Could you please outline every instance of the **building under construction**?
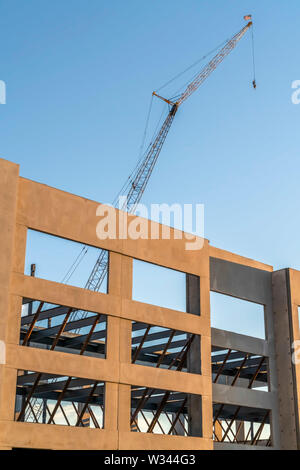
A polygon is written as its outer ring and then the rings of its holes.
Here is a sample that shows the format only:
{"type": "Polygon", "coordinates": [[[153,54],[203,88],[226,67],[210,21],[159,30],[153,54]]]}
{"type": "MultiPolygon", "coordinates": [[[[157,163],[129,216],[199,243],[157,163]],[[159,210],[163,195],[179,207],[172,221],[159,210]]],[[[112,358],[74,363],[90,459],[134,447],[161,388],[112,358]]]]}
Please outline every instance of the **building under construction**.
{"type": "MultiPolygon", "coordinates": [[[[170,238],[164,238],[166,226],[156,224],[157,237],[131,239],[126,230],[125,236],[102,239],[96,231],[98,203],[19,177],[19,165],[0,159],[0,218],[1,222],[0,267],[1,290],[0,303],[0,448],[124,450],[300,449],[299,418],[300,378],[300,340],[298,307],[300,303],[300,272],[290,269],[274,271],[271,266],[210,246],[208,240],[195,237],[202,249],[186,250],[187,234],[170,228],[170,238]],[[24,269],[28,253],[29,232],[82,246],[83,255],[90,246],[97,250],[96,262],[85,285],[77,287],[68,282],[81,258],[77,258],[64,278],[40,276],[33,262],[30,273],[24,269]],[[133,295],[134,260],[170,269],[185,277],[185,311],[136,299],[133,295]],[[259,306],[263,319],[263,336],[257,337],[249,331],[239,332],[230,316],[225,329],[211,327],[211,293],[259,306]]],[[[248,23],[230,39],[179,95],[166,99],[154,91],[152,95],[168,104],[168,114],[121,191],[127,199],[117,216],[118,229],[124,217],[134,220],[134,212],[143,194],[178,109],[202,84],[235,47],[248,30],[253,31],[251,14],[244,18],[248,23]]],[[[153,228],[153,222],[143,219],[144,225],[153,228]]],[[[242,307],[238,318],[247,316],[242,307]]],[[[50,260],[51,247],[44,250],[50,260]]],[[[227,317],[225,308],[220,316],[227,317]]],[[[252,85],[256,88],[255,73],[252,85]]]]}
{"type": "Polygon", "coordinates": [[[2,449],[19,448],[60,449],[185,449],[300,449],[299,428],[300,371],[298,348],[300,343],[298,308],[300,304],[300,272],[292,269],[273,270],[271,266],[213,247],[205,239],[202,250],[186,251],[184,238],[147,240],[115,239],[99,240],[96,233],[98,203],[19,177],[19,165],[0,159],[1,275],[0,320],[1,357],[0,374],[0,445],[2,449]],[[104,250],[108,256],[108,287],[106,293],[76,287],[24,274],[27,234],[29,229],[104,250]],[[132,300],[132,268],[134,258],[185,273],[186,280],[186,313],[132,300]],[[261,305],[264,311],[265,339],[234,333],[230,324],[226,330],[211,328],[210,303],[211,291],[261,305]]]}

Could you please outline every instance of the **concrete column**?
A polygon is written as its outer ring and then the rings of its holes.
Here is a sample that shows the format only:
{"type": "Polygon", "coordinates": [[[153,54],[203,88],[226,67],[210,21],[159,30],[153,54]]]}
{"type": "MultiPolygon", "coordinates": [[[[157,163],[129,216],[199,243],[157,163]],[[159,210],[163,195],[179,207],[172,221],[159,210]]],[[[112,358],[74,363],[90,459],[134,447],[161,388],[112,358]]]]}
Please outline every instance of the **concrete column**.
{"type": "Polygon", "coordinates": [[[294,367],[292,360],[292,341],[291,318],[291,303],[289,281],[289,274],[287,269],[275,271],[272,275],[273,301],[275,340],[276,362],[278,381],[279,415],[280,441],[281,449],[285,450],[288,449],[293,450],[300,449],[299,440],[299,434],[297,412],[297,399],[296,401],[297,386],[295,382],[294,367]]]}
{"type": "MultiPolygon", "coordinates": [[[[107,359],[115,361],[116,365],[120,368],[120,363],[131,363],[131,321],[125,319],[113,317],[108,317],[107,352],[107,359]]],[[[109,259],[109,293],[118,296],[120,300],[120,313],[122,310],[122,298],[130,299],[132,296],[132,258],[111,252],[109,259]]],[[[110,413],[114,414],[114,422],[119,432],[130,432],[131,391],[131,386],[123,384],[106,384],[106,404],[110,403],[110,413]],[[113,403],[117,405],[114,411],[112,408],[113,403]],[[110,391],[113,392],[113,397],[109,396],[110,391]]],[[[109,416],[111,429],[113,424],[109,416]]]]}
{"type": "MultiPolygon", "coordinates": [[[[188,313],[200,316],[200,277],[188,274],[186,276],[186,309],[188,313]]],[[[201,374],[201,339],[198,335],[193,341],[189,350],[187,365],[188,369],[188,372],[192,373],[201,374]]]]}
{"type": "MultiPolygon", "coordinates": [[[[16,389],[16,379],[17,371],[13,369],[8,368],[6,364],[6,347],[9,330],[17,326],[10,324],[10,313],[12,306],[12,301],[10,293],[11,289],[11,276],[13,263],[14,247],[14,241],[16,222],[17,202],[18,180],[19,166],[10,162],[0,159],[0,224],[1,228],[0,233],[0,336],[1,346],[0,369],[0,427],[5,429],[6,422],[14,420],[14,412],[16,389]]],[[[0,449],[4,443],[0,442],[0,449]]],[[[0,435],[4,434],[0,432],[0,435]]]]}

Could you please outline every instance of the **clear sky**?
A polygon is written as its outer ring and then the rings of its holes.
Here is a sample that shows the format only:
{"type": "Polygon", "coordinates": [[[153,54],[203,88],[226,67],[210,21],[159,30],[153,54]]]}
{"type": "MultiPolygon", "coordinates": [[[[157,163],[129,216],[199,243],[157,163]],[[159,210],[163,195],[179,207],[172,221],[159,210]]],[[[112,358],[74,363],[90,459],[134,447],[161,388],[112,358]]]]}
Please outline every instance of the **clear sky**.
{"type": "Polygon", "coordinates": [[[244,37],[235,50],[196,93],[180,109],[163,149],[143,201],[147,203],[205,203],[205,234],[212,244],[272,264],[276,268],[290,266],[300,269],[299,233],[300,229],[299,198],[299,129],[300,107],[291,103],[291,81],[300,79],[299,58],[300,30],[299,25],[300,1],[256,0],[239,2],[235,0],[179,0],[111,0],[52,0],[1,0],[0,5],[1,69],[0,78],[7,84],[7,105],[0,105],[0,156],[21,164],[21,175],[101,202],[111,202],[137,160],[151,92],[240,29],[244,23],[243,15],[253,13],[255,32],[257,90],[251,88],[252,75],[250,34],[244,37]]]}

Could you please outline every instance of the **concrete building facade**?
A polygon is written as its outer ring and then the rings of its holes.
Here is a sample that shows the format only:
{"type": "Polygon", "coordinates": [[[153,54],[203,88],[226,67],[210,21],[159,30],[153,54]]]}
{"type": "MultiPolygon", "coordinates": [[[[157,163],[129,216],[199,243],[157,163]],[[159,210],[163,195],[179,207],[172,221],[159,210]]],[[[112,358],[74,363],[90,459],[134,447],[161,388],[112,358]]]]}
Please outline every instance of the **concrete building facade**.
{"type": "Polygon", "coordinates": [[[147,449],[183,450],[240,449],[300,449],[299,418],[300,383],[300,354],[297,362],[297,350],[300,346],[298,307],[300,303],[300,272],[288,268],[274,272],[271,266],[213,247],[204,239],[202,250],[186,251],[184,238],[147,240],[115,239],[99,240],[96,233],[98,203],[19,177],[19,165],[0,159],[0,216],[1,220],[0,269],[0,329],[1,351],[0,378],[0,445],[1,449],[22,448],[55,449],[147,449]],[[32,230],[106,250],[109,254],[108,293],[96,292],[24,274],[27,231],[32,230]],[[133,258],[186,273],[186,313],[132,300],[132,280],[133,258]],[[259,304],[264,310],[266,337],[261,339],[235,333],[210,327],[210,291],[259,304]]]}

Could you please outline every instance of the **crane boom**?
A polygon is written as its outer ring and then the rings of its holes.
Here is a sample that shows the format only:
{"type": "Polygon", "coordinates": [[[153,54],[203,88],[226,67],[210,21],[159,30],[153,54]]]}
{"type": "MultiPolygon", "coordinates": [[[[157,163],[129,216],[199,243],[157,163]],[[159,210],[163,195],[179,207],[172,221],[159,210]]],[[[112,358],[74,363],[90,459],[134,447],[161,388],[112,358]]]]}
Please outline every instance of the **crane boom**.
{"type": "MultiPolygon", "coordinates": [[[[191,96],[235,47],[240,40],[252,25],[250,20],[238,33],[234,35],[212,59],[196,76],[179,97],[175,103],[160,96],[154,91],[153,94],[167,102],[170,106],[169,112],[161,128],[158,132],[150,148],[135,173],[135,176],[127,195],[127,204],[120,209],[133,213],[144,192],[166,138],[179,106],[191,96]]],[[[100,254],[86,283],[85,288],[91,290],[98,291],[107,273],[108,265],[108,254],[106,250],[101,250],[100,254]]],[[[72,320],[82,317],[82,311],[73,311],[72,320]]]]}

